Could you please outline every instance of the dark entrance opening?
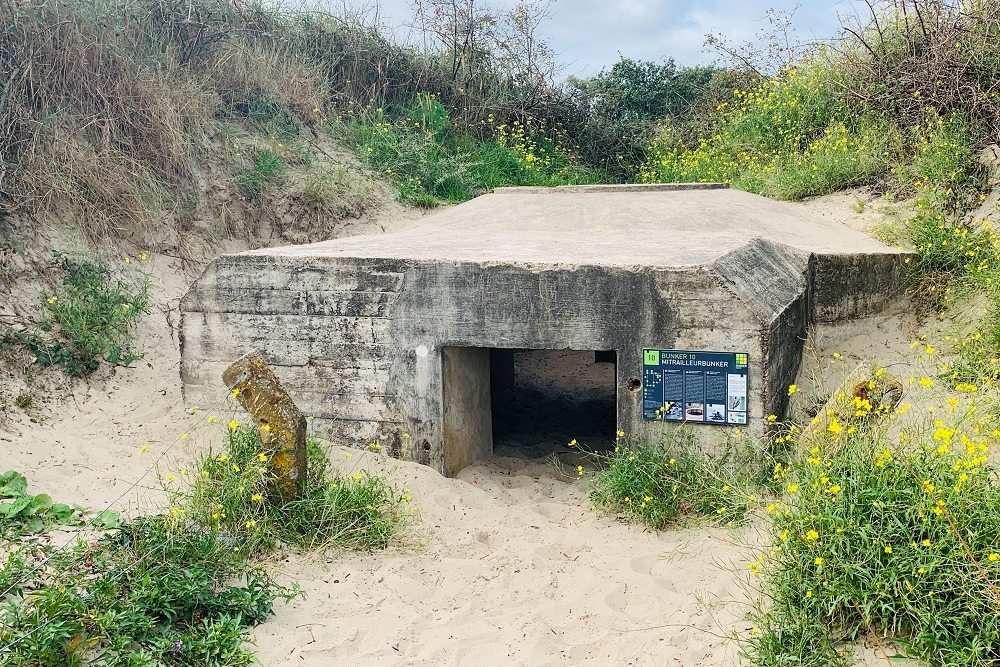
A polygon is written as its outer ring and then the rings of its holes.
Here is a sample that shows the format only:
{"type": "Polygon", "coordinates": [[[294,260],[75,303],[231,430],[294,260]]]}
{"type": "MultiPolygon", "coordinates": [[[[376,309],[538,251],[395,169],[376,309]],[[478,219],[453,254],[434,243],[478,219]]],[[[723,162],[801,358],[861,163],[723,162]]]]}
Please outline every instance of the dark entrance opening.
{"type": "Polygon", "coordinates": [[[594,351],[445,347],[442,354],[444,439],[445,468],[448,475],[454,475],[470,464],[485,462],[491,455],[542,461],[554,455],[564,464],[575,466],[584,461],[579,451],[604,451],[614,447],[616,426],[616,351],[594,351]],[[568,446],[575,438],[578,447],[568,446]]]}
{"type": "Polygon", "coordinates": [[[580,450],[567,446],[572,439],[588,450],[603,450],[613,447],[616,428],[616,352],[610,351],[549,350],[525,349],[493,349],[491,353],[491,405],[494,455],[539,459],[555,454],[561,456],[580,450]]]}

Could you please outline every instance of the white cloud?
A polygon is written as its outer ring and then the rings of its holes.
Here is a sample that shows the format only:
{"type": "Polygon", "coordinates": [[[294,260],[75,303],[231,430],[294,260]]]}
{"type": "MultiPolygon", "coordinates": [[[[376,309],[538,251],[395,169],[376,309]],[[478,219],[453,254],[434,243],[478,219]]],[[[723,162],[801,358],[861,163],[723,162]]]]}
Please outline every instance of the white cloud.
{"type": "MultiPolygon", "coordinates": [[[[678,64],[688,65],[712,62],[715,56],[702,50],[706,34],[721,33],[734,43],[750,40],[767,25],[764,15],[768,8],[790,10],[797,6],[794,22],[801,40],[825,39],[834,35],[839,25],[837,14],[853,14],[855,0],[769,0],[765,3],[710,0],[555,0],[552,19],[542,27],[543,35],[558,54],[567,74],[592,74],[616,62],[620,56],[657,61],[673,57],[678,64]]],[[[412,20],[412,0],[381,0],[378,4],[383,21],[394,29],[401,29],[412,20]]],[[[373,0],[311,0],[318,5],[370,7],[376,4],[373,0]]],[[[492,5],[500,8],[514,5],[517,0],[493,0],[492,5]]]]}

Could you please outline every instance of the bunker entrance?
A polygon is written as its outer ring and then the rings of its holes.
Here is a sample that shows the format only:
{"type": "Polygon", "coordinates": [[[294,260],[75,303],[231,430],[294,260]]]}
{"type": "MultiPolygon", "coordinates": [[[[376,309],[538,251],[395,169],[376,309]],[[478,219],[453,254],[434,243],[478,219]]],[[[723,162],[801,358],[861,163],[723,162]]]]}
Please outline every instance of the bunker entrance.
{"type": "Polygon", "coordinates": [[[488,460],[492,455],[536,460],[555,455],[565,464],[577,465],[580,451],[567,445],[573,439],[591,451],[613,448],[616,428],[616,355],[614,351],[460,348],[445,348],[443,356],[445,469],[452,476],[467,465],[488,460]]]}

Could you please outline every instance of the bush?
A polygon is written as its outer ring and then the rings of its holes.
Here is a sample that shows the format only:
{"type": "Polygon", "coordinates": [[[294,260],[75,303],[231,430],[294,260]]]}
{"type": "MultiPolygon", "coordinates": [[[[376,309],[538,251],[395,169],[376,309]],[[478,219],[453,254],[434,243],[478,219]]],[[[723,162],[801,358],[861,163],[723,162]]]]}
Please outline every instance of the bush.
{"type": "Polygon", "coordinates": [[[591,497],[596,508],[615,514],[631,522],[642,523],[657,531],[692,516],[706,516],[724,524],[744,520],[750,504],[757,498],[736,480],[731,456],[710,457],[695,451],[692,439],[682,431],[676,429],[665,441],[655,444],[630,445],[620,438],[612,453],[594,455],[600,468],[593,479],[591,497]]]}
{"type": "Polygon", "coordinates": [[[226,451],[214,455],[210,453],[197,462],[190,487],[172,491],[172,513],[208,530],[222,531],[254,555],[265,552],[282,543],[308,548],[338,548],[372,550],[385,548],[397,534],[405,519],[404,507],[409,498],[381,478],[359,471],[347,476],[328,476],[328,464],[324,452],[315,441],[309,443],[310,474],[302,494],[294,499],[285,498],[275,483],[267,447],[262,443],[257,428],[232,424],[228,433],[226,451]]]}
{"type": "Polygon", "coordinates": [[[79,523],[82,513],[80,508],[61,503],[57,503],[47,494],[32,494],[27,492],[27,480],[24,475],[12,470],[0,474],[0,537],[8,539],[29,534],[41,533],[47,527],[79,523]]]}
{"type": "Polygon", "coordinates": [[[401,202],[419,206],[433,206],[443,202],[462,202],[493,188],[505,186],[549,186],[601,182],[601,175],[583,166],[563,149],[557,140],[547,136],[548,130],[533,121],[497,125],[492,141],[481,141],[469,135],[454,133],[447,111],[435,98],[420,96],[414,106],[403,111],[393,122],[384,109],[368,107],[339,121],[337,131],[343,132],[358,154],[374,169],[397,183],[401,202]]]}
{"type": "MultiPolygon", "coordinates": [[[[0,346],[23,345],[35,355],[37,363],[47,366],[58,365],[71,375],[81,376],[94,372],[102,361],[112,365],[129,365],[139,358],[131,345],[136,322],[149,310],[149,276],[140,270],[114,270],[104,261],[60,257],[59,261],[65,274],[60,289],[46,299],[48,315],[40,322],[6,334],[0,340],[0,346]]],[[[126,257],[126,262],[131,265],[132,259],[126,257]]]]}
{"type": "MultiPolygon", "coordinates": [[[[1000,660],[1000,617],[996,613],[1000,600],[996,582],[1000,574],[1000,480],[988,461],[988,453],[997,433],[989,416],[991,403],[980,387],[965,385],[960,394],[940,404],[929,419],[883,423],[869,420],[875,409],[867,401],[855,399],[852,414],[821,413],[810,441],[815,446],[786,474],[783,500],[768,508],[771,518],[770,545],[749,568],[765,575],[760,587],[767,605],[756,617],[757,625],[744,649],[754,665],[845,665],[844,644],[862,636],[880,636],[930,665],[988,665],[1000,660]]],[[[923,391],[934,383],[926,377],[915,385],[923,391]]],[[[897,409],[898,416],[908,412],[909,404],[897,409]]]]}
{"type": "Polygon", "coordinates": [[[296,591],[278,586],[261,569],[250,564],[226,535],[177,524],[168,517],[154,516],[131,522],[91,543],[78,543],[74,549],[53,553],[42,571],[31,577],[34,560],[24,551],[14,551],[0,574],[0,585],[14,587],[0,611],[0,644],[8,649],[4,664],[13,667],[70,665],[201,666],[227,667],[254,664],[253,654],[246,650],[247,629],[262,622],[270,614],[276,597],[291,598],[296,591]]]}

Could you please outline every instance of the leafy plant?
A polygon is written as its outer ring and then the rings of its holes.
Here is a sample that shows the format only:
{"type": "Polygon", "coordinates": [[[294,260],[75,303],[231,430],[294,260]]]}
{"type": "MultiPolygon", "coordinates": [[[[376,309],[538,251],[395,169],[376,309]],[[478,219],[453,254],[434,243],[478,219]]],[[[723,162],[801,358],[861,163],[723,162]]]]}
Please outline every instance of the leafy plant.
{"type": "Polygon", "coordinates": [[[149,310],[149,276],[141,271],[114,271],[107,262],[56,256],[65,274],[60,289],[46,299],[47,315],[40,323],[5,333],[0,340],[0,349],[18,345],[24,346],[35,355],[37,363],[47,366],[58,365],[71,375],[80,376],[94,372],[103,361],[112,365],[129,365],[139,357],[132,348],[132,338],[136,322],[149,310]]]}
{"type": "Polygon", "coordinates": [[[8,470],[0,475],[0,536],[8,538],[30,534],[40,533],[48,527],[78,523],[82,516],[81,508],[61,503],[57,503],[47,494],[30,494],[27,490],[28,484],[24,475],[16,471],[8,470]]]}
{"type": "Polygon", "coordinates": [[[34,561],[23,550],[12,553],[0,574],[0,583],[14,587],[0,613],[0,645],[11,647],[3,663],[12,667],[79,665],[205,666],[228,667],[254,664],[253,654],[246,649],[247,630],[270,616],[275,598],[290,599],[297,591],[276,585],[263,570],[249,562],[230,536],[188,526],[171,517],[153,516],[134,521],[92,543],[79,543],[73,550],[51,553],[43,572],[30,576],[34,561]]]}
{"type": "MultiPolygon", "coordinates": [[[[795,664],[814,667],[849,664],[848,643],[862,636],[878,636],[931,665],[992,665],[1000,658],[1000,618],[997,614],[1000,595],[1000,480],[988,457],[997,436],[990,416],[995,399],[981,389],[991,386],[987,379],[979,385],[965,384],[935,408],[930,418],[912,417],[909,404],[900,405],[893,420],[871,419],[879,410],[869,400],[855,397],[847,410],[831,409],[817,416],[809,441],[812,446],[793,466],[782,470],[783,496],[769,507],[770,542],[749,566],[752,574],[762,576],[761,589],[765,602],[755,617],[757,626],[743,644],[751,663],[763,666],[795,664]]],[[[913,383],[919,392],[932,392],[933,378],[925,377],[913,383]]]]}

